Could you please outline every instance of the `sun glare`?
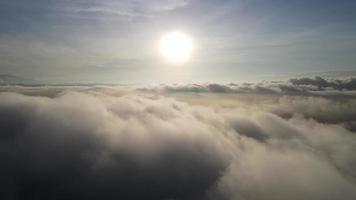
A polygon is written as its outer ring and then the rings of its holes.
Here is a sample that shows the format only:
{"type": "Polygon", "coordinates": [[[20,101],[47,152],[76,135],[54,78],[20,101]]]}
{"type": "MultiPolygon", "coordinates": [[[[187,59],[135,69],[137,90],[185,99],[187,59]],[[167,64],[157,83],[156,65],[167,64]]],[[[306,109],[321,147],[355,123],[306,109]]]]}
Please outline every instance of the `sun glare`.
{"type": "Polygon", "coordinates": [[[193,49],[193,44],[192,40],[188,35],[181,32],[176,31],[167,34],[163,36],[160,40],[159,49],[162,55],[170,62],[176,64],[186,62],[190,57],[192,53],[193,49]]]}

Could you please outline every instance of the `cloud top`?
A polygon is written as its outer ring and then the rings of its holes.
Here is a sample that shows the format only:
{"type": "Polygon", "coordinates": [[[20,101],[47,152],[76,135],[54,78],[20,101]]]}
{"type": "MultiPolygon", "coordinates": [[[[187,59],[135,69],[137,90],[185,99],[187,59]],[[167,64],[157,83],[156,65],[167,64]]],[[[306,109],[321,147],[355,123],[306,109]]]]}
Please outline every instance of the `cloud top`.
{"type": "Polygon", "coordinates": [[[273,199],[354,199],[356,195],[356,157],[354,153],[356,149],[355,123],[356,119],[356,103],[354,99],[345,97],[333,98],[310,96],[229,93],[234,86],[212,84],[204,86],[194,84],[194,88],[205,89],[229,94],[201,93],[193,93],[180,90],[179,94],[159,93],[149,90],[143,91],[128,87],[35,87],[3,87],[0,96],[0,152],[2,159],[0,165],[0,198],[5,199],[170,199],[244,199],[248,200],[273,199]]]}

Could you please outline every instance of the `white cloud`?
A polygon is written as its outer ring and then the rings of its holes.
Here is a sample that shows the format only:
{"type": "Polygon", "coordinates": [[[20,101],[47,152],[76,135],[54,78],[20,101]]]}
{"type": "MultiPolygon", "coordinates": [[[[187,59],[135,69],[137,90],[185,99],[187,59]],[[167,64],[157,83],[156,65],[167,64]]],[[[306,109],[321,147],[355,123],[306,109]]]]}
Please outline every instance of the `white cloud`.
{"type": "Polygon", "coordinates": [[[244,199],[248,200],[273,199],[352,199],[356,197],[355,169],[356,165],[356,136],[354,131],[343,124],[356,120],[356,104],[352,98],[334,98],[272,95],[268,94],[202,93],[182,92],[178,94],[136,91],[134,87],[17,87],[2,87],[0,95],[0,153],[3,159],[0,166],[1,184],[1,197],[21,195],[39,199],[83,198],[88,199],[115,199],[119,196],[126,199],[244,199]]]}

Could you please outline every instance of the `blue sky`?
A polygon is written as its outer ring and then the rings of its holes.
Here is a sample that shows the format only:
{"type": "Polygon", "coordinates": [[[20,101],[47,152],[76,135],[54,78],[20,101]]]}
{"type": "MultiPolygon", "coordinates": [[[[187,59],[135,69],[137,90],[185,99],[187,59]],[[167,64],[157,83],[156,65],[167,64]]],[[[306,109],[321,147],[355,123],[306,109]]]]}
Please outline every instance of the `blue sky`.
{"type": "Polygon", "coordinates": [[[109,0],[0,0],[0,73],[12,74],[40,80],[60,82],[100,82],[133,83],[194,82],[235,82],[264,79],[282,74],[315,72],[316,71],[333,71],[356,70],[356,1],[350,0],[230,0],[123,0],[119,1],[109,0]],[[163,60],[157,50],[158,41],[163,34],[173,30],[180,30],[190,35],[194,39],[195,50],[190,61],[180,66],[172,66],[163,60]]]}

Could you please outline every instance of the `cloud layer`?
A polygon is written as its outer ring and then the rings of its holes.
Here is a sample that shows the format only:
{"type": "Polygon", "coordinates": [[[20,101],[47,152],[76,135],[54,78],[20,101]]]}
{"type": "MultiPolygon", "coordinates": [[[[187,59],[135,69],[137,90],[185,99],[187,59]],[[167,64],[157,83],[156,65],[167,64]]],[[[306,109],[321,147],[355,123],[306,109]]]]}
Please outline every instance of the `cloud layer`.
{"type": "Polygon", "coordinates": [[[211,83],[201,84],[188,84],[162,85],[158,87],[150,88],[141,88],[144,92],[145,90],[159,92],[169,92],[173,93],[180,92],[209,93],[244,93],[267,94],[281,94],[304,95],[334,95],[332,96],[341,95],[349,95],[353,96],[355,95],[354,91],[356,90],[356,78],[342,79],[341,80],[335,79],[328,80],[317,76],[314,78],[299,78],[291,79],[287,81],[266,81],[254,83],[248,83],[234,84],[236,83],[224,84],[211,83]]]}
{"type": "Polygon", "coordinates": [[[111,87],[2,87],[0,95],[0,153],[2,159],[0,165],[0,199],[7,199],[227,199],[243,199],[248,200],[273,199],[356,199],[356,137],[355,133],[356,115],[356,99],[340,96],[333,98],[319,96],[301,95],[218,93],[195,93],[182,91],[177,93],[138,89],[127,87],[111,87]]]}

